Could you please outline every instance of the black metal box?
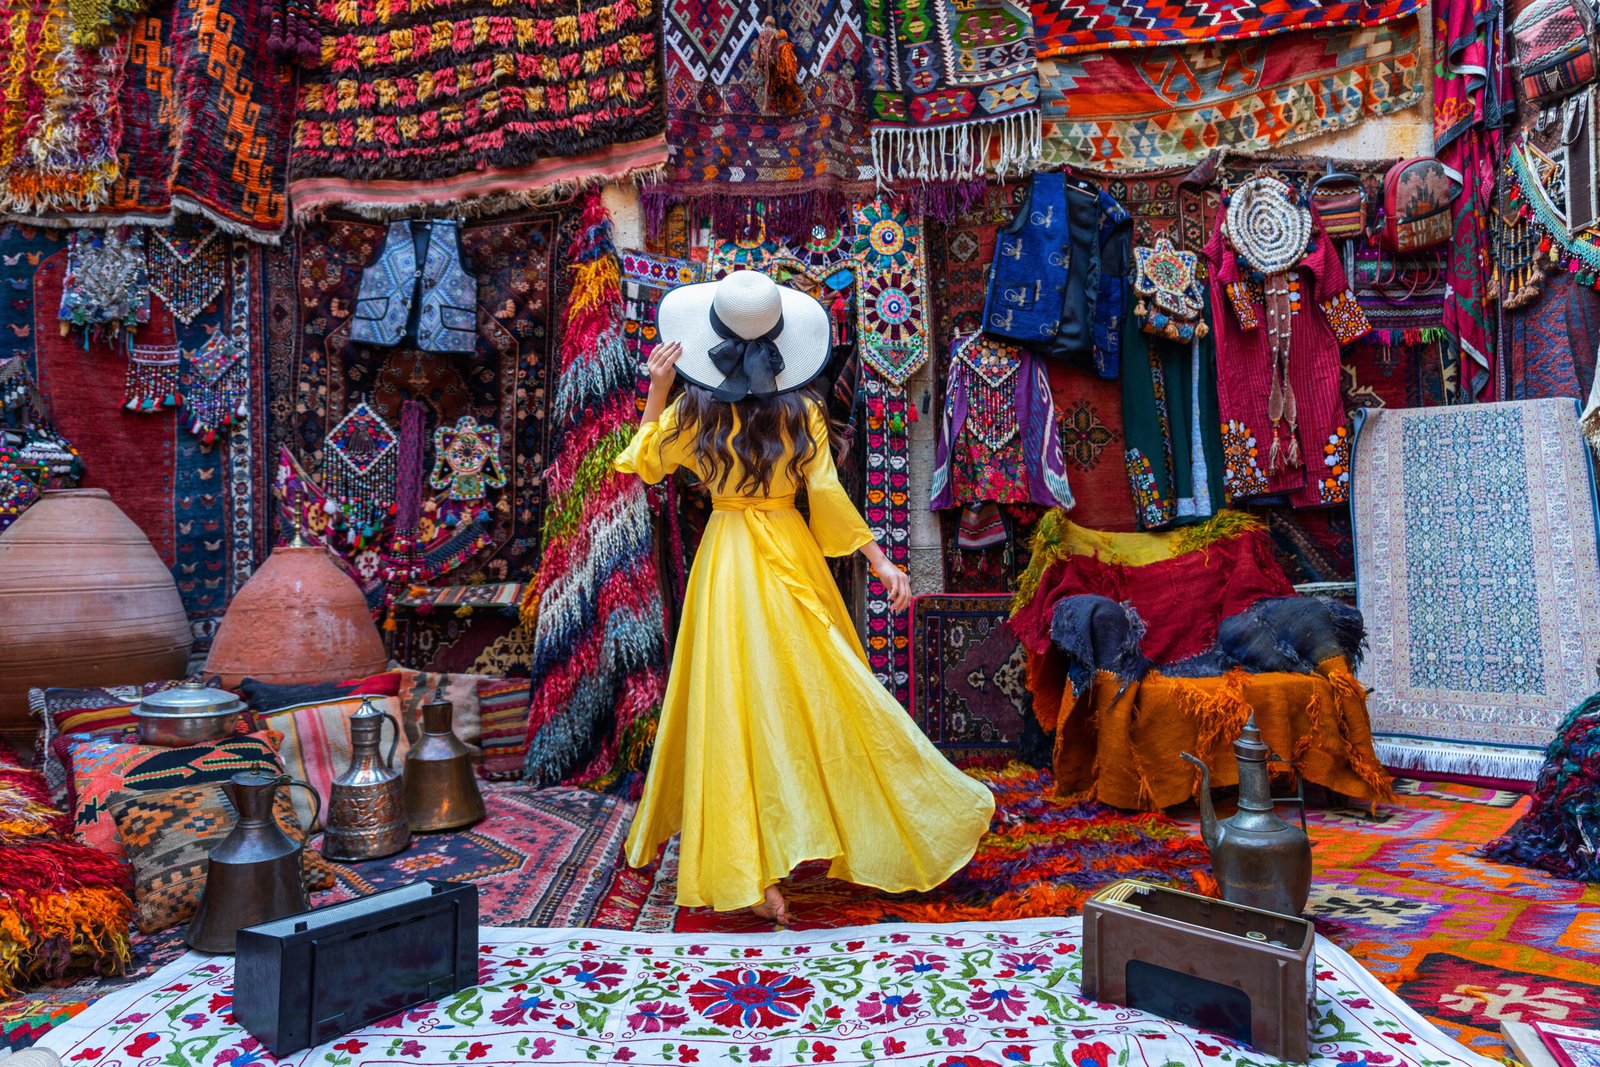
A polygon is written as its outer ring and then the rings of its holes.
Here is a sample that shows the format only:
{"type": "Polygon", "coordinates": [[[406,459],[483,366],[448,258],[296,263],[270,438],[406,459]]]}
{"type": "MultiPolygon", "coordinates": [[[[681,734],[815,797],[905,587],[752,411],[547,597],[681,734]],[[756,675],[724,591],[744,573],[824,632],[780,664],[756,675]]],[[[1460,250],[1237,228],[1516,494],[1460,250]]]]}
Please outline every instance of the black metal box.
{"type": "Polygon", "coordinates": [[[312,1047],[422,1003],[439,999],[477,983],[478,907],[476,887],[429,880],[239,930],[237,943],[233,1010],[236,1020],[278,1057],[312,1047]]]}

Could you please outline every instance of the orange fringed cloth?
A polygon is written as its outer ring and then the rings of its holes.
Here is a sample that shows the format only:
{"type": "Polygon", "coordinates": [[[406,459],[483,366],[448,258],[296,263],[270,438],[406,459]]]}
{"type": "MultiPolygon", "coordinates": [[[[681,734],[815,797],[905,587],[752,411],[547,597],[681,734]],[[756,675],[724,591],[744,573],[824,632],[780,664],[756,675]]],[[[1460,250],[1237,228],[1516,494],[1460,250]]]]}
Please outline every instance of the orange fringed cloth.
{"type": "Polygon", "coordinates": [[[77,967],[105,974],[121,974],[130,957],[129,928],[133,912],[132,884],[122,863],[70,837],[70,819],[51,805],[42,774],[20,767],[12,754],[0,745],[0,997],[11,997],[27,985],[60,976],[77,967]]]}
{"type": "Polygon", "coordinates": [[[1198,794],[1200,774],[1178,754],[1188,751],[1209,763],[1214,787],[1237,784],[1237,768],[1229,749],[1253,709],[1265,742],[1306,780],[1362,802],[1393,798],[1392,783],[1373,752],[1364,691],[1342,656],[1323,660],[1314,674],[1229,672],[1216,678],[1167,677],[1158,668],[1213,644],[1221,618],[1266,597],[1292,595],[1292,587],[1272,560],[1261,523],[1237,512],[1223,512],[1208,523],[1164,534],[1107,534],[1078,527],[1057,510],[1040,523],[1029,570],[1020,581],[1011,624],[1027,651],[1028,680],[1036,718],[1044,730],[1056,732],[1053,761],[1059,795],[1096,800],[1121,809],[1153,811],[1187,802],[1198,794]],[[1157,665],[1136,682],[1099,670],[1078,693],[1069,679],[1064,656],[1049,643],[1049,626],[1056,602],[1079,593],[1106,596],[1131,605],[1150,626],[1142,646],[1157,665]],[[1215,589],[1210,599],[1194,599],[1193,592],[1215,589]]]}

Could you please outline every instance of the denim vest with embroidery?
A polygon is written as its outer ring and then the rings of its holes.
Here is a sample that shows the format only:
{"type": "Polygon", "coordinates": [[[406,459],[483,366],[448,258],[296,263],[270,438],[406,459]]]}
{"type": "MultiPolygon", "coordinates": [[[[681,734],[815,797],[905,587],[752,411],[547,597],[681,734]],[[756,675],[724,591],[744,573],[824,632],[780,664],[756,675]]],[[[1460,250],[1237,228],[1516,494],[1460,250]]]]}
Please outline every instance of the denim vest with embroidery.
{"type": "Polygon", "coordinates": [[[394,346],[414,329],[417,347],[425,351],[470,354],[477,350],[476,280],[460,264],[459,224],[451,219],[412,224],[411,220],[391,221],[383,247],[376,260],[363,271],[351,332],[354,341],[371,345],[394,346]]]}
{"type": "Polygon", "coordinates": [[[1062,359],[1092,355],[1098,373],[1105,378],[1117,378],[1120,364],[1120,320],[1131,236],[1130,215],[1105,192],[1069,181],[1064,173],[1041,172],[1032,176],[1026,202],[998,237],[984,313],[984,333],[1031,347],[1042,354],[1062,359]]]}

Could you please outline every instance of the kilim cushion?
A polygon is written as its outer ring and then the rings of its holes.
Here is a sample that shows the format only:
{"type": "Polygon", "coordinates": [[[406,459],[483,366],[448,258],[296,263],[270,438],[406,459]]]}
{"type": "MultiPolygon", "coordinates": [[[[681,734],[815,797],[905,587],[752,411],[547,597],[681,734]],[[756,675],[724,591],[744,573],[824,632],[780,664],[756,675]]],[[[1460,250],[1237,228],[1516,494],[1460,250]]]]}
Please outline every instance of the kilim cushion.
{"type": "MultiPolygon", "coordinates": [[[[233,830],[238,814],[219,783],[135,795],[112,806],[111,813],[134,873],[136,905],[135,921],[141,933],[153,933],[189,919],[194,913],[206,881],[210,852],[233,830]]],[[[288,789],[279,788],[274,801],[274,815],[280,827],[295,841],[304,841],[307,835],[295,815],[288,789]]],[[[307,890],[331,888],[335,877],[319,853],[305,851],[302,878],[307,890]]]]}
{"type": "Polygon", "coordinates": [[[174,680],[135,685],[92,688],[64,688],[30,689],[29,694],[29,711],[40,727],[36,749],[40,768],[53,795],[59,800],[70,783],[69,761],[62,745],[56,743],[66,735],[121,736],[137,726],[131,710],[144,696],[171,688],[180,683],[174,680]]]}
{"type": "Polygon", "coordinates": [[[485,682],[478,690],[481,716],[483,757],[479,767],[480,776],[489,780],[521,778],[527,751],[527,727],[531,703],[530,683],[527,678],[485,682]]]}
{"type": "Polygon", "coordinates": [[[170,748],[121,743],[106,739],[75,740],[70,744],[75,793],[74,826],[78,839],[119,859],[126,855],[110,809],[117,804],[139,794],[157,793],[179,787],[227,781],[236,773],[251,772],[275,775],[283,772],[271,734],[264,731],[210,745],[170,748]]]}
{"type": "MultiPolygon", "coordinates": [[[[363,704],[363,698],[353,696],[333,701],[312,703],[280,710],[264,717],[265,725],[284,736],[278,751],[285,771],[293,778],[310,784],[326,804],[332,780],[349,766],[352,754],[348,718],[363,704]]],[[[293,799],[295,814],[302,824],[314,830],[320,829],[320,821],[305,790],[293,790],[293,799]]],[[[373,698],[375,704],[386,713],[398,717],[398,699],[389,696],[373,698]]],[[[402,731],[394,756],[394,768],[399,769],[410,746],[402,731]]],[[[388,753],[394,729],[385,723],[382,733],[382,755],[388,753]]]]}

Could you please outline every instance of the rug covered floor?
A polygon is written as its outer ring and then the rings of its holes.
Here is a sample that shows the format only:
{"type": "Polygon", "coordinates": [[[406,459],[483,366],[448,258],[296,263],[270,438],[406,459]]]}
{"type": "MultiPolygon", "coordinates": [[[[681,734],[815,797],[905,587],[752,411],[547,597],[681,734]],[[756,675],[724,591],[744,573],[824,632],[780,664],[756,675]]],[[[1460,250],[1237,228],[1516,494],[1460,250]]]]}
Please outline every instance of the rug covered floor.
{"type": "MultiPolygon", "coordinates": [[[[771,935],[758,946],[739,936],[500,928],[482,929],[478,986],[355,1032],[326,1047],[288,1056],[279,1063],[360,1067],[401,1062],[431,1065],[465,1062],[631,1063],[635,1065],[876,1063],[944,1067],[997,1067],[1001,1063],[1197,1065],[1254,1058],[1222,1041],[1144,1013],[1093,1005],[1078,996],[1080,918],[942,925],[896,925],[771,935]]],[[[115,993],[40,1043],[80,1067],[128,1067],[156,1062],[181,1067],[243,1067],[266,1058],[259,1044],[233,1021],[232,960],[187,954],[141,984],[115,993]]],[[[1489,1067],[1490,1062],[1454,1045],[1330,943],[1320,941],[1312,1066],[1413,1063],[1489,1067]]]]}
{"type": "Polygon", "coordinates": [[[1530,798],[1516,793],[1471,786],[1399,780],[1400,803],[1379,805],[1379,821],[1359,811],[1335,809],[1309,813],[1316,871],[1308,913],[1322,933],[1341,946],[1444,1032],[1486,1056],[1507,1055],[1499,1030],[1506,1020],[1600,1027],[1600,884],[1584,884],[1486,860],[1478,853],[1526,812],[1530,798]]]}
{"type": "MultiPolygon", "coordinates": [[[[1049,771],[1014,763],[994,769],[969,768],[968,773],[986,783],[996,795],[996,818],[967,868],[931,892],[891,895],[826,878],[827,863],[805,865],[783,885],[799,930],[902,921],[932,923],[1074,915],[1090,893],[1119,878],[1135,878],[1214,896],[1216,891],[1204,845],[1191,828],[1160,815],[1123,813],[1094,803],[1070,803],[1054,797],[1054,781],[1049,771]]],[[[747,912],[716,912],[708,908],[681,908],[676,905],[677,840],[672,841],[654,866],[637,871],[624,869],[595,916],[596,926],[656,932],[759,932],[773,929],[747,912]]]]}

